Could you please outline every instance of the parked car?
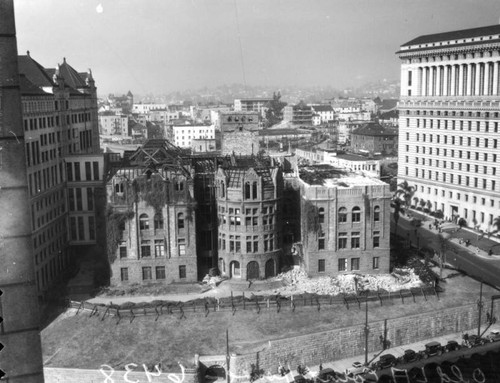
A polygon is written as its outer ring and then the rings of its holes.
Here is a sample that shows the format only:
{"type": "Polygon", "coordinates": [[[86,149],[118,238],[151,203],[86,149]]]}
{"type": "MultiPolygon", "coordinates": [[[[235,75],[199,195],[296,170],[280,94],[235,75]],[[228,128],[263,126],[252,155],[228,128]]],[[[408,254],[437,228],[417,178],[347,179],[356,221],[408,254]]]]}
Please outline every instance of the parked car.
{"type": "Polygon", "coordinates": [[[422,221],[419,219],[414,218],[410,220],[411,225],[415,226],[416,227],[420,227],[422,225],[422,221]]]}
{"type": "Polygon", "coordinates": [[[374,362],[373,368],[377,370],[381,370],[384,369],[389,368],[396,365],[397,363],[397,359],[394,355],[390,354],[385,354],[380,356],[379,360],[375,363],[374,362]]]}
{"type": "Polygon", "coordinates": [[[458,350],[462,347],[461,346],[458,342],[454,340],[449,340],[446,345],[444,350],[445,352],[449,352],[453,351],[458,350]]]}
{"type": "Polygon", "coordinates": [[[418,353],[411,349],[406,349],[408,350],[405,350],[403,355],[398,359],[399,362],[404,363],[410,363],[416,361],[420,359],[420,355],[418,353]]]}
{"type": "Polygon", "coordinates": [[[371,372],[371,369],[359,362],[354,362],[351,368],[346,369],[345,374],[350,377],[366,373],[371,372]]]}
{"type": "Polygon", "coordinates": [[[316,377],[316,383],[324,383],[334,381],[338,380],[337,379],[337,374],[333,369],[329,368],[325,368],[320,371],[316,377]]]}
{"type": "Polygon", "coordinates": [[[462,341],[463,346],[470,348],[482,345],[489,341],[487,341],[487,340],[480,337],[481,336],[473,335],[468,335],[467,333],[463,335],[463,343],[462,341]]]}
{"type": "Polygon", "coordinates": [[[425,350],[421,352],[421,354],[424,359],[432,356],[441,355],[443,352],[443,347],[439,342],[435,341],[425,344],[425,350]]]}
{"type": "Polygon", "coordinates": [[[490,342],[500,341],[500,331],[496,330],[492,330],[489,335],[486,336],[486,339],[490,342]]]}

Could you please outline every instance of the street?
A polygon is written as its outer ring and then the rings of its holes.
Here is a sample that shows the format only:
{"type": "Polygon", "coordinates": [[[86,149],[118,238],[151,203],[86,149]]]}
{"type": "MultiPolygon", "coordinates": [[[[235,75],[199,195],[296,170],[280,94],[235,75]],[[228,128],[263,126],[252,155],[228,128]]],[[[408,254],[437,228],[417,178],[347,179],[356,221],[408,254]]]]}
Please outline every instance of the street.
{"type": "MultiPolygon", "coordinates": [[[[471,276],[488,284],[500,289],[500,257],[496,256],[486,256],[477,254],[471,249],[466,249],[461,246],[450,241],[448,241],[450,249],[446,250],[444,261],[449,264],[471,276]]],[[[397,230],[397,235],[410,239],[412,246],[421,247],[432,248],[437,253],[439,253],[438,233],[434,230],[429,230],[428,225],[430,221],[423,222],[421,226],[417,228],[410,223],[407,217],[401,214],[399,220],[397,230]]],[[[394,235],[395,223],[391,213],[391,234],[394,235]]]]}

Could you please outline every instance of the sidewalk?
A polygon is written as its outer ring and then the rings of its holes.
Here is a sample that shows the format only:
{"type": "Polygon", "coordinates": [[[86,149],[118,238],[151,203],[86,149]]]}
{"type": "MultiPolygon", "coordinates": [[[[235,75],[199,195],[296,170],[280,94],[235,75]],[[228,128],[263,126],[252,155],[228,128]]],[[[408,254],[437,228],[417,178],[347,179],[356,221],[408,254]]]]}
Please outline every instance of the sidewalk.
{"type": "MultiPolygon", "coordinates": [[[[425,344],[434,341],[441,343],[441,345],[446,345],[449,340],[454,340],[461,344],[463,332],[459,332],[439,337],[428,339],[424,339],[420,341],[406,345],[389,348],[379,353],[368,353],[368,362],[371,363],[375,362],[379,359],[380,355],[388,354],[392,354],[397,358],[403,355],[405,350],[411,349],[417,352],[425,350],[425,344]]],[[[323,369],[330,368],[337,372],[344,373],[346,369],[351,368],[354,362],[359,362],[364,364],[365,360],[365,354],[334,361],[320,361],[323,369]]],[[[275,382],[283,378],[282,382],[285,382],[284,378],[276,374],[277,375],[263,377],[257,382],[275,382]]],[[[316,376],[320,369],[318,364],[314,366],[307,366],[311,372],[311,376],[316,376]]],[[[493,324],[483,336],[487,336],[491,331],[495,330],[500,331],[500,324],[493,324]]],[[[295,368],[298,366],[290,366],[293,376],[299,375],[295,368]]],[[[468,332],[470,335],[477,334],[477,328],[468,332]]],[[[486,329],[486,325],[481,326],[481,334],[486,329]]]]}

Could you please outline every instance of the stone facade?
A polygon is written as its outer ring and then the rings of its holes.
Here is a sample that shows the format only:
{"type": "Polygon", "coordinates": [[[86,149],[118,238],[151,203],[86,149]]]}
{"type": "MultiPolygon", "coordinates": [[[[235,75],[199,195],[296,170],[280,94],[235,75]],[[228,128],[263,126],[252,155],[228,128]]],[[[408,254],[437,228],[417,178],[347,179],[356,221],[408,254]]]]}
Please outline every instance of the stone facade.
{"type": "Polygon", "coordinates": [[[217,187],[217,207],[219,227],[218,232],[219,268],[222,274],[234,278],[246,280],[268,278],[276,275],[280,267],[281,245],[281,215],[282,179],[281,170],[277,167],[265,168],[240,167],[224,169],[219,168],[215,180],[217,187]]]}
{"type": "MultiPolygon", "coordinates": [[[[389,272],[390,250],[390,198],[389,185],[381,181],[350,174],[345,174],[334,178],[326,178],[323,184],[319,185],[301,179],[299,188],[301,203],[301,223],[302,243],[294,249],[300,253],[307,271],[310,276],[329,275],[343,273],[365,273],[376,274],[389,272]]],[[[325,165],[320,169],[326,170],[325,165]]]]}
{"type": "Polygon", "coordinates": [[[401,46],[397,53],[401,60],[401,98],[399,104],[399,125],[400,133],[398,182],[406,182],[415,188],[414,198],[425,203],[430,202],[433,211],[441,210],[446,218],[457,220],[464,219],[468,226],[490,232],[494,230],[493,220],[500,215],[500,183],[498,175],[498,150],[500,114],[500,76],[500,25],[419,37],[401,46]]]}

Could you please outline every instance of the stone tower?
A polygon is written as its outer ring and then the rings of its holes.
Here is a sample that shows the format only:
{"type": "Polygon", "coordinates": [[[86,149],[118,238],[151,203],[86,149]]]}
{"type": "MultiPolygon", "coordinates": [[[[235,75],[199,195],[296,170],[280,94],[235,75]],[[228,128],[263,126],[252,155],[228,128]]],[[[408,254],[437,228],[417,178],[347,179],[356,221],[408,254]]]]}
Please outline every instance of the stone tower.
{"type": "Polygon", "coordinates": [[[3,319],[0,328],[0,342],[5,347],[0,353],[0,368],[5,374],[4,379],[11,383],[39,383],[44,381],[39,323],[39,309],[37,300],[34,273],[33,251],[31,239],[30,213],[25,158],[25,150],[18,68],[13,0],[0,0],[0,81],[0,264],[0,289],[3,293],[0,297],[0,315],[3,319]]]}

